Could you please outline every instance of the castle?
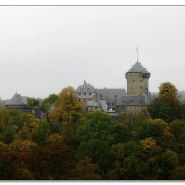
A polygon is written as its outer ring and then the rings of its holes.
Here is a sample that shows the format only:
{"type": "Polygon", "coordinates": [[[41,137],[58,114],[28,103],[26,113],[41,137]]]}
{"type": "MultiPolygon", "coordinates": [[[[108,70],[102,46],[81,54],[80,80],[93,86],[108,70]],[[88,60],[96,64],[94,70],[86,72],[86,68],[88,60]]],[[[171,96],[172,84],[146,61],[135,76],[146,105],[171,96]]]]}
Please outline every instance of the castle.
{"type": "MultiPolygon", "coordinates": [[[[137,62],[133,65],[131,69],[127,71],[125,75],[127,82],[127,91],[123,88],[117,89],[113,89],[107,88],[97,89],[93,86],[89,84],[84,80],[84,84],[77,86],[76,93],[79,102],[84,102],[85,106],[85,112],[103,111],[112,116],[118,116],[122,113],[131,111],[132,112],[137,112],[147,108],[147,107],[151,102],[152,97],[149,93],[149,84],[150,72],[148,72],[146,68],[145,69],[137,59],[137,62]]],[[[39,118],[43,118],[43,113],[39,106],[35,106],[31,108],[28,107],[28,97],[15,93],[15,95],[9,100],[4,100],[4,101],[0,99],[0,107],[6,107],[6,108],[19,110],[23,112],[27,112],[32,113],[39,118]]],[[[53,111],[54,103],[50,107],[49,112],[53,111]]]]}
{"type": "Polygon", "coordinates": [[[77,96],[79,101],[84,102],[85,104],[86,112],[102,111],[106,112],[112,116],[118,116],[120,113],[132,111],[133,112],[137,112],[147,108],[147,107],[150,103],[151,102],[149,92],[149,84],[150,72],[148,72],[146,68],[145,69],[137,59],[137,62],[133,65],[131,69],[127,71],[125,75],[127,82],[127,94],[125,89],[106,89],[108,88],[101,89],[97,89],[93,86],[89,84],[84,80],[84,83],[77,88],[76,91],[77,96]]]}

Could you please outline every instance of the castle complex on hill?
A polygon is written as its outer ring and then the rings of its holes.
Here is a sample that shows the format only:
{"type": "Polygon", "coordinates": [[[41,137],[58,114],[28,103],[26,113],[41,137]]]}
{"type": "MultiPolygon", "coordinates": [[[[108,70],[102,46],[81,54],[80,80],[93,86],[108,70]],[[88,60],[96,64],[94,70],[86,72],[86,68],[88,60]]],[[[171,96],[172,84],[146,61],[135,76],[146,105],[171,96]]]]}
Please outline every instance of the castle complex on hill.
{"type": "Polygon", "coordinates": [[[123,112],[129,112],[127,111],[137,112],[147,108],[147,107],[151,102],[151,100],[149,92],[149,85],[150,72],[146,71],[148,70],[142,66],[140,62],[137,61],[132,67],[131,69],[126,72],[125,76],[127,80],[127,94],[125,90],[126,89],[106,89],[108,88],[101,89],[97,89],[93,86],[84,81],[83,85],[78,86],[76,90],[76,95],[77,93],[78,100],[85,103],[85,107],[87,112],[99,111],[103,111],[113,116],[116,116],[123,112]]]}
{"type": "MultiPolygon", "coordinates": [[[[137,112],[147,108],[147,107],[151,102],[151,96],[149,93],[149,85],[150,72],[148,72],[146,68],[145,69],[137,59],[137,62],[133,65],[131,69],[127,71],[125,75],[127,82],[127,94],[125,88],[119,89],[108,89],[110,88],[97,89],[93,86],[87,83],[86,81],[76,89],[76,94],[79,102],[84,102],[85,106],[85,112],[103,111],[112,116],[118,116],[122,113],[131,111],[132,112],[137,112]]],[[[43,118],[44,116],[42,111],[39,106],[34,106],[31,108],[28,107],[28,96],[22,96],[16,93],[10,100],[0,100],[0,107],[6,107],[6,108],[19,110],[25,112],[31,113],[35,115],[39,118],[43,118]]],[[[54,102],[50,107],[48,113],[54,110],[54,102]]]]}

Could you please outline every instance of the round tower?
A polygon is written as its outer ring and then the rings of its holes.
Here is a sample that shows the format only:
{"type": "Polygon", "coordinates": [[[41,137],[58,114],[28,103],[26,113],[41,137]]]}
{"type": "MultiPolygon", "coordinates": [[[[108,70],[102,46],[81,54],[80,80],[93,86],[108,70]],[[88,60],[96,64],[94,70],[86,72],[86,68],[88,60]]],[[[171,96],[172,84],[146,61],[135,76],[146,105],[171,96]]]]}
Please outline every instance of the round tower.
{"type": "Polygon", "coordinates": [[[125,75],[125,76],[127,80],[127,95],[131,96],[148,95],[149,91],[148,92],[149,86],[148,82],[150,77],[150,73],[147,70],[147,69],[142,66],[140,62],[137,61],[132,67],[125,75]]]}

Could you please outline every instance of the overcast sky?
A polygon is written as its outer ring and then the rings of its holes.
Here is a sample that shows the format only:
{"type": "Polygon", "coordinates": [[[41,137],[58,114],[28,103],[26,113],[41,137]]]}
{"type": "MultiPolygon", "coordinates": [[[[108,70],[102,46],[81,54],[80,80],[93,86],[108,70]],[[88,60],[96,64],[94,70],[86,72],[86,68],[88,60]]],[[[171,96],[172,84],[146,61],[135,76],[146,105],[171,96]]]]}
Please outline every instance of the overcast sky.
{"type": "Polygon", "coordinates": [[[11,98],[16,91],[25,96],[39,97],[43,98],[52,93],[59,93],[65,86],[72,86],[76,88],[83,83],[83,79],[97,88],[126,88],[126,83],[125,74],[132,66],[136,61],[136,47],[139,46],[139,60],[146,69],[151,73],[151,77],[149,81],[149,90],[152,92],[158,91],[160,83],[169,81],[175,85],[178,90],[185,90],[185,7],[143,7],[139,6],[131,7],[126,6],[112,7],[105,6],[77,7],[71,6],[69,7],[59,6],[57,7],[0,7],[0,97],[3,99],[11,98]]]}

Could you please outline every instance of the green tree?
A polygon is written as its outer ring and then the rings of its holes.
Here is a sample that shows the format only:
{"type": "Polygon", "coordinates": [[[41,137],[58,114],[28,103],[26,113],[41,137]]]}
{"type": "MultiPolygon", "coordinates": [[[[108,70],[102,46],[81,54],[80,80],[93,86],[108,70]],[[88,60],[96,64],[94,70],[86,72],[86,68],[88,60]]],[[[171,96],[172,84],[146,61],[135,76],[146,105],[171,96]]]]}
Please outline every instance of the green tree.
{"type": "Polygon", "coordinates": [[[163,137],[164,133],[164,129],[165,125],[159,124],[158,120],[154,120],[150,119],[148,120],[143,122],[140,126],[137,131],[138,135],[138,136],[139,139],[143,139],[152,137],[155,140],[160,141],[163,137]]]}
{"type": "Polygon", "coordinates": [[[32,107],[40,105],[39,104],[39,100],[35,98],[31,97],[28,98],[28,104],[27,102],[28,108],[30,108],[31,110],[32,107]]]}
{"type": "Polygon", "coordinates": [[[93,162],[98,164],[100,168],[101,174],[104,176],[109,167],[111,162],[110,151],[111,145],[115,142],[114,133],[115,126],[111,121],[111,117],[106,114],[107,113],[99,112],[93,112],[95,113],[90,113],[83,117],[79,126],[78,127],[76,135],[77,139],[79,142],[78,155],[81,159],[87,156],[91,157],[93,162]]]}
{"type": "Polygon", "coordinates": [[[170,132],[174,135],[176,140],[177,140],[178,143],[184,143],[185,139],[185,121],[180,120],[176,120],[174,121],[169,124],[170,130],[170,132]]]}
{"type": "Polygon", "coordinates": [[[51,105],[51,104],[55,103],[58,98],[59,97],[55,94],[50,94],[52,95],[48,95],[50,96],[44,99],[43,100],[41,104],[41,107],[44,112],[47,112],[49,109],[51,105]]]}
{"type": "Polygon", "coordinates": [[[21,130],[25,123],[31,122],[31,120],[34,116],[27,114],[19,112],[20,111],[5,109],[0,109],[0,140],[8,144],[9,143],[13,141],[17,136],[20,130],[21,130]]]}
{"type": "Polygon", "coordinates": [[[148,173],[148,167],[146,162],[145,164],[145,159],[143,154],[142,153],[142,148],[137,142],[131,141],[129,141],[125,143],[120,143],[112,146],[111,153],[114,161],[112,164],[112,165],[107,174],[107,178],[110,179],[129,180],[144,179],[147,177],[148,173]]]}
{"type": "Polygon", "coordinates": [[[180,119],[184,121],[185,121],[185,103],[181,103],[180,106],[181,114],[181,118],[180,119]]]}

